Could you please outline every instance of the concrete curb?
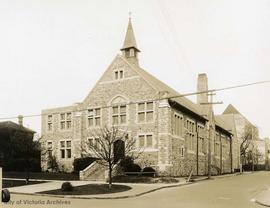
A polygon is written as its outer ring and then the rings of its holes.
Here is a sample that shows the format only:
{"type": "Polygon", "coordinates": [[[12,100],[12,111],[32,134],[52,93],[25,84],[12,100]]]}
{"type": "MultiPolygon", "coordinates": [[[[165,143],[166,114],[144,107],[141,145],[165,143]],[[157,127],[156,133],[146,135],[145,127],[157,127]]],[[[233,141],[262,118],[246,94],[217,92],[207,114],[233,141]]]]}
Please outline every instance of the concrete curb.
{"type": "Polygon", "coordinates": [[[263,206],[270,207],[270,205],[268,204],[266,204],[257,200],[255,200],[255,204],[256,203],[263,206]]]}
{"type": "Polygon", "coordinates": [[[42,196],[52,197],[59,198],[64,198],[83,199],[119,199],[132,198],[142,196],[159,190],[169,188],[179,187],[196,183],[201,181],[208,180],[208,178],[202,178],[204,179],[194,180],[194,182],[188,182],[180,184],[169,185],[151,189],[151,190],[135,194],[123,196],[107,197],[90,196],[70,195],[54,195],[50,194],[32,193],[26,193],[14,192],[10,192],[13,194],[29,195],[42,196]]]}
{"type": "Polygon", "coordinates": [[[270,191],[270,189],[266,189],[262,191],[258,194],[256,196],[254,200],[255,203],[268,207],[270,207],[270,200],[266,200],[264,199],[269,199],[270,191]]]}
{"type": "MultiPolygon", "coordinates": [[[[97,196],[93,196],[89,195],[90,196],[71,195],[54,195],[50,194],[34,193],[27,193],[13,192],[10,193],[14,194],[28,195],[43,196],[59,198],[64,198],[83,199],[119,199],[132,198],[141,196],[160,190],[164,189],[169,188],[179,187],[189,185],[203,181],[208,180],[210,180],[206,177],[202,177],[204,178],[194,179],[193,178],[193,182],[187,182],[179,184],[167,185],[156,188],[150,189],[152,190],[142,192],[140,193],[123,196],[114,196],[108,197],[100,196],[102,197],[97,196]]],[[[214,180],[223,178],[227,177],[231,177],[239,175],[243,175],[244,174],[235,173],[233,174],[224,175],[218,176],[213,176],[210,179],[214,180]]]]}

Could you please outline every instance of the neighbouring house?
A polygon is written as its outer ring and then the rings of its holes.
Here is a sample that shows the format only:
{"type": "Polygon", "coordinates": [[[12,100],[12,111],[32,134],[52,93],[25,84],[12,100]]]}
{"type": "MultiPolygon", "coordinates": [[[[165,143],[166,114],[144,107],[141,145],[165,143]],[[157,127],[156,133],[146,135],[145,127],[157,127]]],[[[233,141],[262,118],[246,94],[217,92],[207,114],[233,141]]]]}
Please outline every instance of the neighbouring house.
{"type": "Polygon", "coordinates": [[[4,171],[25,171],[26,160],[30,161],[33,164],[29,167],[32,171],[36,171],[40,170],[40,153],[39,149],[32,148],[33,140],[35,132],[32,130],[23,126],[22,116],[19,116],[19,124],[9,121],[0,122],[0,165],[4,171]]]}
{"type": "Polygon", "coordinates": [[[268,138],[264,138],[265,144],[265,168],[266,170],[270,170],[270,139],[268,138]]]}
{"type": "MultiPolygon", "coordinates": [[[[218,174],[232,172],[232,134],[222,119],[215,120],[211,106],[207,105],[208,99],[207,93],[202,93],[197,96],[198,102],[194,103],[140,67],[138,55],[140,50],[137,46],[131,21],[129,20],[128,26],[123,46],[121,49],[122,55],[117,55],[93,88],[82,102],[69,106],[42,110],[42,144],[51,154],[55,156],[63,171],[72,172],[74,159],[82,157],[81,143],[93,139],[90,132],[103,126],[115,126],[127,132],[130,138],[137,138],[136,146],[144,149],[143,154],[135,161],[142,167],[152,167],[158,174],[163,175],[183,176],[188,175],[192,170],[194,175],[206,175],[208,171],[208,142],[211,146],[211,170],[218,174]],[[212,130],[208,131],[209,122],[212,130]],[[208,140],[210,134],[210,141],[208,140]]],[[[208,89],[207,74],[199,74],[198,79],[198,91],[204,91],[208,89]]],[[[42,163],[42,168],[45,172],[48,168],[46,160],[42,163]]],[[[92,167],[88,167],[87,171],[91,171],[92,167]]]]}
{"type": "Polygon", "coordinates": [[[253,143],[254,147],[255,163],[256,165],[265,166],[266,162],[266,141],[263,139],[257,139],[256,141],[255,139],[253,143]]]}
{"type": "Polygon", "coordinates": [[[265,139],[260,139],[254,140],[253,145],[254,143],[254,148],[253,153],[254,151],[254,157],[255,169],[260,170],[269,170],[269,166],[270,146],[270,142],[269,138],[263,138],[265,139]]]}
{"type": "Polygon", "coordinates": [[[227,128],[231,131],[233,135],[233,139],[232,150],[234,156],[233,159],[233,169],[240,169],[241,165],[243,165],[247,164],[246,158],[242,155],[241,154],[241,144],[243,143],[245,135],[250,128],[251,130],[251,140],[252,140],[251,144],[255,142],[256,141],[260,141],[258,137],[258,130],[254,124],[253,124],[242,114],[231,104],[229,104],[221,115],[215,115],[216,119],[222,119],[226,122],[227,128]]]}

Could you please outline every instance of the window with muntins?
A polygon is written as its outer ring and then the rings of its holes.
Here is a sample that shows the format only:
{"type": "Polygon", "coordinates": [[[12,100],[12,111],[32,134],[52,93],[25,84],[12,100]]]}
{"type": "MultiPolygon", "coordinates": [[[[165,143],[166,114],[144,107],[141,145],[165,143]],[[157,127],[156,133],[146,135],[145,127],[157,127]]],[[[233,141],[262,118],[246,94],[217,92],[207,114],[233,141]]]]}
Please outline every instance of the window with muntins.
{"type": "Polygon", "coordinates": [[[71,129],[72,125],[71,127],[72,123],[71,124],[72,117],[71,119],[72,115],[71,113],[61,113],[60,116],[60,129],[63,130],[67,129],[71,129]]]}
{"type": "Polygon", "coordinates": [[[215,156],[220,156],[220,136],[217,132],[215,139],[215,143],[214,150],[215,156]]]}
{"type": "Polygon", "coordinates": [[[71,141],[60,141],[60,155],[62,159],[70,159],[72,155],[71,154],[71,141]]]}
{"type": "Polygon", "coordinates": [[[189,150],[194,151],[195,149],[195,122],[190,120],[191,119],[186,119],[185,126],[186,132],[186,136],[188,147],[189,150]]]}
{"type": "Polygon", "coordinates": [[[91,148],[94,148],[96,150],[100,150],[101,147],[100,146],[99,138],[89,138],[88,140],[88,144],[91,151],[91,148]]]}
{"type": "Polygon", "coordinates": [[[226,155],[229,155],[229,151],[228,150],[230,149],[227,148],[229,144],[229,142],[226,136],[222,135],[221,136],[221,141],[222,147],[221,145],[222,149],[222,157],[226,158],[226,155]]]}
{"type": "Polygon", "coordinates": [[[112,123],[113,125],[126,124],[127,120],[127,106],[125,105],[116,105],[118,106],[113,106],[112,109],[112,123]]]}
{"type": "Polygon", "coordinates": [[[96,126],[100,126],[101,124],[101,109],[99,108],[95,108],[97,109],[89,109],[88,112],[88,125],[89,127],[96,126]]]}
{"type": "Polygon", "coordinates": [[[183,117],[180,115],[175,113],[174,115],[173,122],[173,134],[179,136],[183,136],[183,117]]]}
{"type": "Polygon", "coordinates": [[[139,143],[139,147],[144,148],[142,147],[146,148],[150,148],[153,147],[153,135],[151,134],[148,134],[144,135],[139,135],[138,137],[139,143]]]}
{"type": "Polygon", "coordinates": [[[52,119],[53,118],[52,115],[48,115],[47,120],[47,129],[48,131],[52,131],[52,124],[53,126],[52,122],[53,124],[52,119]]]}
{"type": "Polygon", "coordinates": [[[154,119],[154,109],[153,109],[154,107],[153,102],[141,102],[143,103],[138,103],[138,121],[139,123],[143,123],[152,122],[154,119]]]}
{"type": "Polygon", "coordinates": [[[198,146],[198,151],[201,153],[206,153],[205,144],[205,131],[203,126],[199,125],[198,126],[198,143],[199,141],[198,146]]]}
{"type": "Polygon", "coordinates": [[[47,141],[47,146],[48,156],[51,157],[52,157],[52,150],[53,148],[52,143],[50,140],[48,143],[47,141]]]}

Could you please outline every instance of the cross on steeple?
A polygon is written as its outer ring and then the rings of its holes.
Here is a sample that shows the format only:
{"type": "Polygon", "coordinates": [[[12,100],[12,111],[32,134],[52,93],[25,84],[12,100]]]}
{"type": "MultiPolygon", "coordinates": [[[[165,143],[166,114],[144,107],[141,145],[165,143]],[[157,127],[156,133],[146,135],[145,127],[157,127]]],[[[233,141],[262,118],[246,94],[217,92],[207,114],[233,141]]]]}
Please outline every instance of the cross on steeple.
{"type": "Polygon", "coordinates": [[[128,59],[131,63],[136,64],[138,64],[138,52],[140,52],[140,51],[137,46],[136,41],[134,34],[132,25],[131,20],[131,12],[129,12],[129,20],[128,25],[124,42],[123,47],[119,50],[121,50],[124,57],[128,59]]]}

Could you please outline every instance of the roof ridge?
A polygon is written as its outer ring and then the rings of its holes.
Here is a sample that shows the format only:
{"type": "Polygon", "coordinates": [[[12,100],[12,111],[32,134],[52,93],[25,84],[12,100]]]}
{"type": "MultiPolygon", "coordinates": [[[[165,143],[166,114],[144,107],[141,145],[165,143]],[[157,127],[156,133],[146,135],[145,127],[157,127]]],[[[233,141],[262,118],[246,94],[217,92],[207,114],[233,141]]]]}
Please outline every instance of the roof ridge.
{"type": "Polygon", "coordinates": [[[34,133],[36,133],[35,131],[31,130],[31,129],[18,124],[12,121],[4,121],[0,122],[0,127],[2,123],[2,125],[8,124],[7,125],[3,127],[6,128],[10,128],[14,127],[12,128],[17,128],[17,130],[22,131],[34,133]],[[11,125],[13,126],[8,126],[11,125]]]}
{"type": "MultiPolygon", "coordinates": [[[[180,96],[182,94],[172,88],[168,85],[151,74],[139,66],[130,64],[123,56],[119,56],[131,67],[149,84],[156,90],[159,92],[164,91],[168,91],[168,93],[172,96],[178,95],[180,96]]],[[[183,96],[183,97],[177,97],[173,99],[175,99],[182,105],[185,107],[189,108],[190,110],[199,115],[201,115],[203,110],[201,106],[195,103],[189,99],[183,96]]]]}
{"type": "MultiPolygon", "coordinates": [[[[151,83],[138,71],[136,67],[128,62],[123,56],[119,55],[120,58],[129,65],[132,69],[136,71],[137,74],[138,72],[139,76],[140,74],[142,78],[150,85],[152,85],[150,86],[156,90],[156,91],[160,91],[156,88],[156,86],[151,83]]],[[[139,68],[138,65],[137,67],[139,68]]]]}

